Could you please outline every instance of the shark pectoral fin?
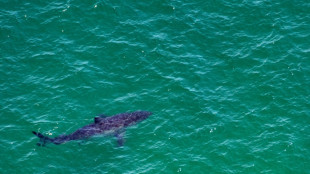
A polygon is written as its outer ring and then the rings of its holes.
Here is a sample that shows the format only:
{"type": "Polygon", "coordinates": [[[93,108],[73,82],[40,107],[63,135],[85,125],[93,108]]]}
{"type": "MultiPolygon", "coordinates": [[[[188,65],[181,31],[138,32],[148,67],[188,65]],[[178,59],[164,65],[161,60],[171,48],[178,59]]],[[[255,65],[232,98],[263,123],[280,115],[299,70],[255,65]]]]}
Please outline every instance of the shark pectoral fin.
{"type": "Polygon", "coordinates": [[[78,140],[78,144],[81,145],[83,145],[87,143],[87,139],[80,139],[82,140],[78,140]]]}
{"type": "Polygon", "coordinates": [[[118,146],[123,146],[123,145],[125,141],[124,139],[125,131],[120,131],[122,132],[117,132],[115,135],[115,136],[117,139],[118,146]]]}

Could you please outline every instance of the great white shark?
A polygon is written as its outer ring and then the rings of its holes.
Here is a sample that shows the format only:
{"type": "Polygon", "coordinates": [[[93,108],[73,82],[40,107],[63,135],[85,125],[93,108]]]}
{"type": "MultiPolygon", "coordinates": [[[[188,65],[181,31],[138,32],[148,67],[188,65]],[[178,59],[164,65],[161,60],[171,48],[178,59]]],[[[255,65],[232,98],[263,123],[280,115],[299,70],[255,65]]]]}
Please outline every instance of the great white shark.
{"type": "Polygon", "coordinates": [[[129,113],[122,113],[112,116],[101,115],[94,118],[94,122],[90,124],[78,129],[74,132],[70,134],[66,135],[62,135],[52,138],[45,136],[38,132],[32,131],[33,134],[40,138],[40,141],[36,144],[39,146],[44,146],[48,143],[52,143],[57,145],[73,140],[79,140],[84,139],[100,134],[110,134],[114,135],[117,139],[118,145],[122,146],[124,142],[123,135],[126,127],[131,126],[149,117],[153,113],[146,111],[136,111],[129,113]]]}

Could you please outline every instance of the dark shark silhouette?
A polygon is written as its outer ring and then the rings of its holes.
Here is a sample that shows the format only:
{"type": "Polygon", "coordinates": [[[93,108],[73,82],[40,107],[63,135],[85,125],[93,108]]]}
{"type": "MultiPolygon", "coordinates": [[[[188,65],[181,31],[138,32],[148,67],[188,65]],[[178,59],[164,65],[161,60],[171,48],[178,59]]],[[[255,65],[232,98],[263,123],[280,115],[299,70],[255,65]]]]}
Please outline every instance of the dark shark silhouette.
{"type": "Polygon", "coordinates": [[[118,145],[122,146],[124,142],[123,135],[126,127],[133,125],[149,117],[153,113],[146,111],[134,111],[136,112],[118,114],[110,117],[103,115],[94,118],[94,123],[85,126],[68,135],[61,135],[57,137],[52,138],[45,136],[38,132],[32,131],[32,133],[40,138],[40,141],[36,144],[39,146],[44,146],[48,143],[52,143],[58,145],[64,143],[68,141],[75,140],[85,139],[95,135],[102,134],[113,134],[117,139],[118,145]]]}

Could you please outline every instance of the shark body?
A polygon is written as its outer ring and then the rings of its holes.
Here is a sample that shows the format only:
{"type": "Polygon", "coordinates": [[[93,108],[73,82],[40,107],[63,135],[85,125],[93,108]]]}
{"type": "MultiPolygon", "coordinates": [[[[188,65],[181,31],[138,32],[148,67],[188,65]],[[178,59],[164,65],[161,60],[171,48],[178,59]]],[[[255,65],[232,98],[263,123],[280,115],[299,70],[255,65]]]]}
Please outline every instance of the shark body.
{"type": "Polygon", "coordinates": [[[122,146],[124,142],[123,136],[124,128],[135,124],[149,117],[153,113],[146,111],[137,111],[129,113],[122,113],[112,116],[108,117],[104,115],[94,118],[94,123],[85,126],[68,135],[62,135],[52,138],[45,136],[38,132],[32,131],[33,134],[40,138],[40,141],[36,144],[39,146],[45,146],[46,143],[52,143],[58,145],[64,143],[68,141],[85,139],[99,134],[113,134],[117,139],[118,145],[122,146]]]}

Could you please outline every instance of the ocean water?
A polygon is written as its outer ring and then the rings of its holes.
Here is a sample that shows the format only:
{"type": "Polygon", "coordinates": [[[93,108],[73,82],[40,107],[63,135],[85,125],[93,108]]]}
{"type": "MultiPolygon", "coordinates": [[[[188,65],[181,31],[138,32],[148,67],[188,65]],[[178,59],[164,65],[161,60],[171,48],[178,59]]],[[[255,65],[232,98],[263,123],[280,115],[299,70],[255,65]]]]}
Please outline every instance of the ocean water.
{"type": "Polygon", "coordinates": [[[0,7],[0,144],[0,173],[124,173],[128,174],[145,173],[310,173],[310,10],[310,1],[218,0],[158,0],[144,1],[126,0],[114,1],[108,0],[40,1],[0,0],[0,7]],[[36,146],[38,139],[30,131],[38,131],[50,137],[71,133],[82,126],[92,123],[95,116],[99,114],[113,115],[137,110],[145,110],[153,112],[152,116],[140,123],[126,130],[124,146],[118,147],[115,138],[110,136],[97,136],[84,141],[74,141],[60,145],[36,146]]]}

